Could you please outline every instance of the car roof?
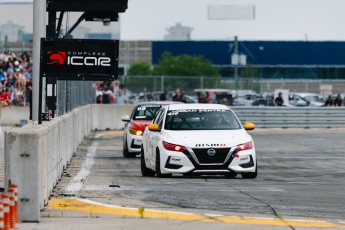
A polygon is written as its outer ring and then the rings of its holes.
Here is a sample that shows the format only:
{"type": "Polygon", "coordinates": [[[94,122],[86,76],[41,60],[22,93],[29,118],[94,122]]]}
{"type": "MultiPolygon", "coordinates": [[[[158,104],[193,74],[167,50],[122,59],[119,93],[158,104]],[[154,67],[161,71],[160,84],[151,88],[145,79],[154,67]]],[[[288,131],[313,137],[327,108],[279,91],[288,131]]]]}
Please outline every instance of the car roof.
{"type": "Polygon", "coordinates": [[[309,96],[316,96],[320,97],[322,95],[315,93],[295,93],[295,95],[298,95],[302,97],[309,96]]]}
{"type": "Polygon", "coordinates": [[[171,110],[188,109],[225,109],[229,110],[231,109],[227,106],[222,104],[211,104],[205,103],[207,104],[199,103],[194,103],[186,104],[182,103],[184,104],[174,104],[168,105],[168,109],[171,110]]]}

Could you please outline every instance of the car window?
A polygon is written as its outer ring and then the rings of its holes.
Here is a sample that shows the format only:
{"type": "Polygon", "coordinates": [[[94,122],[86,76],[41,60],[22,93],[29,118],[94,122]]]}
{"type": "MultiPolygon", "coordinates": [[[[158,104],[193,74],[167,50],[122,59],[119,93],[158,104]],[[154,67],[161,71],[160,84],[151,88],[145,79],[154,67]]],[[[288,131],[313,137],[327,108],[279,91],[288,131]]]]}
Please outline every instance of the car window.
{"type": "Polygon", "coordinates": [[[164,110],[162,109],[160,109],[157,113],[155,118],[152,123],[157,124],[158,123],[158,119],[161,115],[164,110]]]}
{"type": "Polygon", "coordinates": [[[160,112],[159,116],[157,116],[156,124],[158,124],[158,126],[161,130],[163,123],[164,118],[164,114],[165,110],[163,108],[160,112]]]}
{"type": "Polygon", "coordinates": [[[240,123],[231,110],[213,109],[206,109],[208,110],[200,109],[185,109],[181,110],[169,110],[166,116],[165,129],[170,130],[225,130],[240,129],[241,127],[240,123]]]}
{"type": "Polygon", "coordinates": [[[138,105],[133,112],[132,117],[133,120],[153,120],[155,117],[157,113],[162,106],[163,105],[151,104],[146,104],[144,105],[138,105]]]}

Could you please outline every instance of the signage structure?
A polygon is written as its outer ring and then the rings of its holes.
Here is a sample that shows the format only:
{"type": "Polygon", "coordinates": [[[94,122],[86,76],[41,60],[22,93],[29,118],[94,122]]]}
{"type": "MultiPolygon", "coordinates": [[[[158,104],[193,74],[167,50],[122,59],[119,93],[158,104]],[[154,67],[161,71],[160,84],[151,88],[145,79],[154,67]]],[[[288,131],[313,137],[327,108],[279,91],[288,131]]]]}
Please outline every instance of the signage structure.
{"type": "Polygon", "coordinates": [[[118,76],[118,62],[119,44],[118,40],[78,39],[41,39],[41,77],[50,77],[62,80],[116,80],[118,76]]]}

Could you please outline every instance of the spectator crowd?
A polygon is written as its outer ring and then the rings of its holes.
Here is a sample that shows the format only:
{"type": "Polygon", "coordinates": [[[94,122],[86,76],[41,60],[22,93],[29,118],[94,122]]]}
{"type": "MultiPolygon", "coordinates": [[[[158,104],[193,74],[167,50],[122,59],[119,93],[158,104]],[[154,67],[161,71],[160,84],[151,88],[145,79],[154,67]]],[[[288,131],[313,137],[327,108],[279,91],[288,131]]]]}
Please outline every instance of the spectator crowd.
{"type": "Polygon", "coordinates": [[[22,106],[30,106],[30,102],[32,95],[32,62],[30,56],[27,52],[23,52],[19,57],[14,52],[8,51],[4,52],[0,49],[0,102],[10,100],[13,105],[22,106]]]}

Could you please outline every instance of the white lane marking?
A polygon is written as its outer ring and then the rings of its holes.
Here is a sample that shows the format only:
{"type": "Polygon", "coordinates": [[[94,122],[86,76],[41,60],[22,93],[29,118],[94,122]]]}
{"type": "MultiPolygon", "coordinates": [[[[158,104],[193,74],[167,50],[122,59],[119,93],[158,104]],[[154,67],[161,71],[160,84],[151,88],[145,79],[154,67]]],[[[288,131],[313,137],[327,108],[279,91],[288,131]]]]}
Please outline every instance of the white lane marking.
{"type": "Polygon", "coordinates": [[[315,157],[309,156],[311,157],[296,156],[293,156],[289,157],[258,157],[258,159],[297,159],[295,158],[300,159],[345,159],[345,157],[315,157]]]}
{"type": "MultiPolygon", "coordinates": [[[[86,179],[90,173],[91,170],[94,163],[94,157],[97,150],[98,142],[99,141],[93,141],[91,145],[91,146],[88,147],[88,149],[85,161],[82,164],[81,168],[76,176],[72,178],[68,185],[63,192],[67,193],[72,194],[77,194],[81,189],[86,179]]],[[[97,134],[96,133],[95,138],[99,138],[103,134],[97,134]]]]}
{"type": "MultiPolygon", "coordinates": [[[[194,188],[183,187],[175,188],[168,187],[162,188],[161,185],[153,186],[132,186],[110,187],[106,185],[85,185],[82,189],[89,191],[121,191],[153,191],[151,190],[158,191],[173,191],[177,190],[182,191],[192,191],[194,188]]],[[[285,190],[280,188],[272,187],[265,187],[245,188],[241,188],[243,187],[239,188],[238,189],[245,192],[250,192],[248,191],[255,192],[285,192],[285,190]]],[[[238,190],[229,188],[229,189],[210,188],[206,190],[209,191],[230,192],[238,192],[238,190]]]]}
{"type": "MultiPolygon", "coordinates": [[[[70,199],[75,199],[81,201],[79,202],[83,202],[94,205],[97,205],[110,208],[117,208],[131,210],[138,210],[138,208],[127,207],[119,206],[108,204],[103,203],[82,198],[72,198],[70,199]]],[[[184,214],[193,214],[195,213],[188,212],[170,211],[169,212],[169,213],[184,214]]],[[[167,212],[157,209],[146,209],[145,207],[145,210],[150,211],[163,212],[167,212]]]]}

